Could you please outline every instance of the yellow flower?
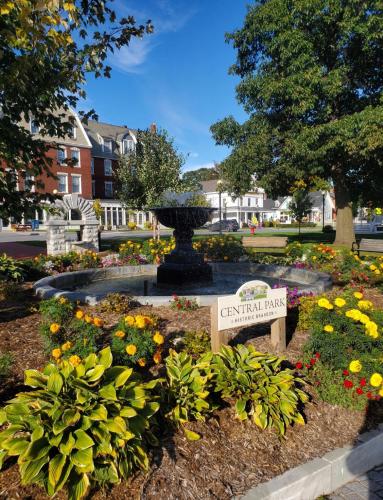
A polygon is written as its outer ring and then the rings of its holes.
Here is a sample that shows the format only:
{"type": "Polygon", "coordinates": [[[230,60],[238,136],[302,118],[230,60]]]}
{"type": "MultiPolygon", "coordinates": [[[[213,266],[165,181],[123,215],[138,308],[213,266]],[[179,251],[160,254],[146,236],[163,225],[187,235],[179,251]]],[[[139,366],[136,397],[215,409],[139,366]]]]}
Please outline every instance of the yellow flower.
{"type": "Polygon", "coordinates": [[[371,321],[369,321],[365,324],[366,332],[367,334],[373,338],[377,338],[379,336],[378,333],[378,326],[375,322],[371,321]]]}
{"type": "Polygon", "coordinates": [[[334,303],[337,307],[341,308],[342,307],[346,304],[346,301],[342,298],[338,297],[334,300],[334,303]]]}
{"type": "Polygon", "coordinates": [[[60,327],[60,325],[56,323],[52,323],[50,326],[50,332],[53,334],[57,333],[59,331],[60,327]]]}
{"type": "Polygon", "coordinates": [[[73,355],[69,357],[69,362],[75,367],[77,367],[81,362],[81,358],[77,355],[73,355]]]}
{"type": "Polygon", "coordinates": [[[380,275],[381,274],[380,270],[377,269],[373,272],[377,275],[380,275]]]}
{"type": "Polygon", "coordinates": [[[164,338],[159,331],[156,331],[153,337],[153,341],[157,344],[160,345],[164,343],[164,338]]]}
{"type": "Polygon", "coordinates": [[[100,318],[96,317],[95,319],[94,317],[94,325],[97,327],[102,327],[103,325],[103,320],[100,318]]]}
{"type": "Polygon", "coordinates": [[[61,357],[62,353],[60,348],[56,348],[52,350],[52,354],[51,352],[53,358],[58,359],[61,357]]]}
{"type": "Polygon", "coordinates": [[[324,298],[320,298],[322,299],[319,299],[317,303],[319,307],[326,308],[327,308],[327,307],[329,303],[328,299],[324,298]]]}
{"type": "Polygon", "coordinates": [[[374,271],[378,268],[374,265],[372,263],[369,267],[369,269],[372,271],[374,271]]]}
{"type": "Polygon", "coordinates": [[[346,311],[345,316],[346,314],[346,317],[350,318],[356,321],[359,321],[362,315],[362,314],[359,310],[355,309],[351,309],[351,310],[346,311]]]}
{"type": "Polygon", "coordinates": [[[126,346],[126,350],[127,354],[132,355],[136,354],[137,348],[134,344],[130,344],[126,346]]]}
{"type": "Polygon", "coordinates": [[[370,385],[374,387],[378,387],[382,384],[383,378],[379,373],[373,373],[373,374],[370,379],[370,385]]]}
{"type": "Polygon", "coordinates": [[[62,297],[60,298],[59,299],[59,303],[62,304],[66,304],[68,302],[66,298],[62,297]]]}
{"type": "Polygon", "coordinates": [[[115,332],[115,336],[122,339],[123,338],[125,337],[125,332],[121,330],[117,330],[119,331],[115,332]]]}
{"type": "Polygon", "coordinates": [[[144,367],[146,364],[146,362],[144,358],[140,358],[138,361],[139,366],[144,367]]]}
{"type": "Polygon", "coordinates": [[[358,303],[358,307],[363,310],[368,310],[372,308],[372,302],[368,300],[359,300],[358,303]]]}
{"type": "Polygon", "coordinates": [[[383,397],[383,389],[380,389],[378,395],[379,393],[379,396],[383,397]]]}
{"type": "Polygon", "coordinates": [[[314,259],[314,261],[318,258],[314,255],[312,258],[313,261],[314,259]]]}
{"type": "Polygon", "coordinates": [[[329,325],[325,325],[323,329],[325,332],[332,333],[334,331],[334,327],[333,326],[328,324],[329,325]]]}
{"type": "Polygon", "coordinates": [[[75,315],[77,319],[82,319],[84,315],[84,312],[81,310],[77,310],[79,311],[76,311],[75,315]]]}
{"type": "Polygon", "coordinates": [[[349,370],[353,373],[359,373],[362,369],[362,365],[360,361],[358,360],[354,360],[350,362],[349,366],[349,370]]]}
{"type": "Polygon", "coordinates": [[[361,314],[359,321],[363,324],[366,325],[370,320],[370,318],[365,314],[361,314]]]}
{"type": "Polygon", "coordinates": [[[141,329],[145,328],[147,323],[147,322],[144,316],[140,315],[137,315],[135,318],[135,326],[141,329]]]}
{"type": "Polygon", "coordinates": [[[92,324],[92,317],[86,314],[84,318],[86,323],[90,324],[91,322],[92,324]]]}
{"type": "Polygon", "coordinates": [[[65,342],[61,347],[62,351],[64,352],[68,350],[72,347],[72,343],[69,341],[65,342]]]}
{"type": "Polygon", "coordinates": [[[161,362],[162,358],[161,352],[160,351],[156,351],[154,355],[153,356],[153,360],[155,364],[159,364],[161,362]]]}
{"type": "Polygon", "coordinates": [[[363,298],[363,294],[360,292],[354,292],[354,294],[353,294],[355,298],[359,300],[363,298]]]}
{"type": "Polygon", "coordinates": [[[135,324],[135,320],[133,316],[132,316],[129,315],[124,318],[125,323],[129,326],[133,326],[135,324]]]}

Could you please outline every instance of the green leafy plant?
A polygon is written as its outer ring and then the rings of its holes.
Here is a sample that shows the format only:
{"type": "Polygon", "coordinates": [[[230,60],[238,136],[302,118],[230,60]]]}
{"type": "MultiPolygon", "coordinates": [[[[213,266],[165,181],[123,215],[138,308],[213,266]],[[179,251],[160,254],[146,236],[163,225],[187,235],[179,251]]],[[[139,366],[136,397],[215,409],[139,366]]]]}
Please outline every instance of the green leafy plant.
{"type": "Polygon", "coordinates": [[[223,235],[200,239],[193,244],[193,248],[199,252],[203,253],[207,259],[212,261],[237,262],[241,256],[245,254],[241,241],[231,236],[223,235]]]}
{"type": "Polygon", "coordinates": [[[182,350],[188,354],[194,356],[203,354],[211,350],[210,336],[206,330],[201,330],[199,331],[187,331],[184,336],[182,340],[182,350]]]}
{"type": "Polygon", "coordinates": [[[3,300],[15,301],[19,301],[22,297],[24,293],[21,282],[9,281],[0,281],[0,295],[3,300]]]}
{"type": "Polygon", "coordinates": [[[8,377],[10,372],[13,361],[13,356],[9,353],[2,353],[4,354],[0,354],[0,380],[5,379],[8,377]]]}
{"type": "Polygon", "coordinates": [[[23,269],[16,260],[8,256],[4,253],[4,254],[0,255],[0,279],[8,281],[13,281],[18,282],[24,280],[24,273],[23,269]]]}
{"type": "Polygon", "coordinates": [[[190,299],[186,297],[179,297],[178,295],[174,294],[173,295],[172,299],[170,302],[170,307],[173,309],[182,311],[195,310],[199,308],[198,302],[194,299],[190,299]]]}
{"type": "Polygon", "coordinates": [[[167,401],[166,404],[169,409],[167,415],[170,420],[178,426],[182,427],[188,439],[194,440],[199,439],[200,435],[182,426],[192,420],[200,420],[204,421],[218,406],[213,400],[212,396],[213,390],[212,379],[213,375],[210,369],[211,353],[199,358],[195,362],[191,356],[184,352],[178,353],[170,349],[169,354],[165,361],[166,367],[166,377],[167,385],[165,393],[167,401]]]}
{"type": "Polygon", "coordinates": [[[7,424],[7,428],[0,433],[0,468],[8,458],[17,457],[22,484],[39,484],[51,496],[66,486],[71,500],[83,499],[91,486],[118,483],[121,478],[128,478],[134,470],[148,468],[148,458],[145,448],[145,439],[150,436],[150,420],[160,407],[150,392],[157,382],[143,383],[130,367],[118,366],[111,367],[113,359],[110,349],[106,348],[97,355],[92,354],[75,366],[66,360],[59,366],[48,364],[43,371],[25,370],[25,384],[34,390],[20,393],[0,412],[0,424],[7,424]]]}
{"type": "Polygon", "coordinates": [[[280,435],[284,435],[288,426],[294,423],[305,424],[300,409],[301,404],[308,401],[308,396],[299,386],[305,382],[296,376],[292,370],[281,368],[282,358],[257,352],[253,346],[238,345],[234,348],[226,346],[222,347],[219,353],[214,355],[211,367],[214,377],[215,391],[220,392],[222,397],[230,401],[234,400],[236,413],[240,420],[245,420],[250,417],[256,425],[263,429],[274,428],[280,435]]]}
{"type": "Polygon", "coordinates": [[[109,293],[101,302],[98,307],[101,312],[114,313],[123,314],[121,313],[126,313],[133,307],[137,305],[137,302],[130,296],[124,294],[116,293],[109,293]]]}

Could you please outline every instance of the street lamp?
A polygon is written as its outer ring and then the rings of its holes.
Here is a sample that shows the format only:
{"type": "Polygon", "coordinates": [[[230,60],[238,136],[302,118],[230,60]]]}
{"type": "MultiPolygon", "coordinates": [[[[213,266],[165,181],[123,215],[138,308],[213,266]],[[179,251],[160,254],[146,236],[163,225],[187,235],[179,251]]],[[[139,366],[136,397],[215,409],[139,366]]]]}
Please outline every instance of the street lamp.
{"type": "Polygon", "coordinates": [[[223,181],[219,179],[217,182],[217,187],[219,195],[219,233],[221,236],[222,232],[222,228],[221,224],[222,218],[222,206],[221,201],[222,191],[222,187],[223,181]]]}
{"type": "Polygon", "coordinates": [[[325,218],[325,199],[326,191],[324,190],[321,191],[322,195],[322,232],[324,232],[325,218]]]}

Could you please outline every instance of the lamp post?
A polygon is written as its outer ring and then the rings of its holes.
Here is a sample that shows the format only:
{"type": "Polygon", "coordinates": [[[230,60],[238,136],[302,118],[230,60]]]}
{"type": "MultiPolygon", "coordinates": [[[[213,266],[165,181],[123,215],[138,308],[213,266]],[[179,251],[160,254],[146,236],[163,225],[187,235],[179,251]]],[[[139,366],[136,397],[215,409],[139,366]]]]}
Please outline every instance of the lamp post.
{"type": "Polygon", "coordinates": [[[222,205],[221,201],[222,191],[222,185],[223,181],[219,179],[217,182],[217,186],[219,197],[219,233],[221,236],[222,232],[222,227],[221,223],[222,219],[222,205]]]}
{"type": "Polygon", "coordinates": [[[325,199],[326,191],[324,190],[321,191],[322,195],[322,232],[324,232],[325,218],[325,199]]]}

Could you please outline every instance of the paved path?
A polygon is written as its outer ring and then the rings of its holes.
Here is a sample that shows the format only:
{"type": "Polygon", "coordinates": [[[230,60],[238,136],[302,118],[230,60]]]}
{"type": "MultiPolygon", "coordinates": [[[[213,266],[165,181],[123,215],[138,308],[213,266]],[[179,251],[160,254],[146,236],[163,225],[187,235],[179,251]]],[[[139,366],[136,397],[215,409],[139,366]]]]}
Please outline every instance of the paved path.
{"type": "Polygon", "coordinates": [[[379,466],[353,481],[340,488],[326,498],[333,500],[376,500],[383,499],[383,466],[379,466]]]}
{"type": "Polygon", "coordinates": [[[44,247],[33,246],[26,244],[15,242],[0,242],[0,254],[6,253],[8,256],[19,259],[22,258],[27,258],[34,257],[38,255],[46,252],[46,248],[44,247]]]}

